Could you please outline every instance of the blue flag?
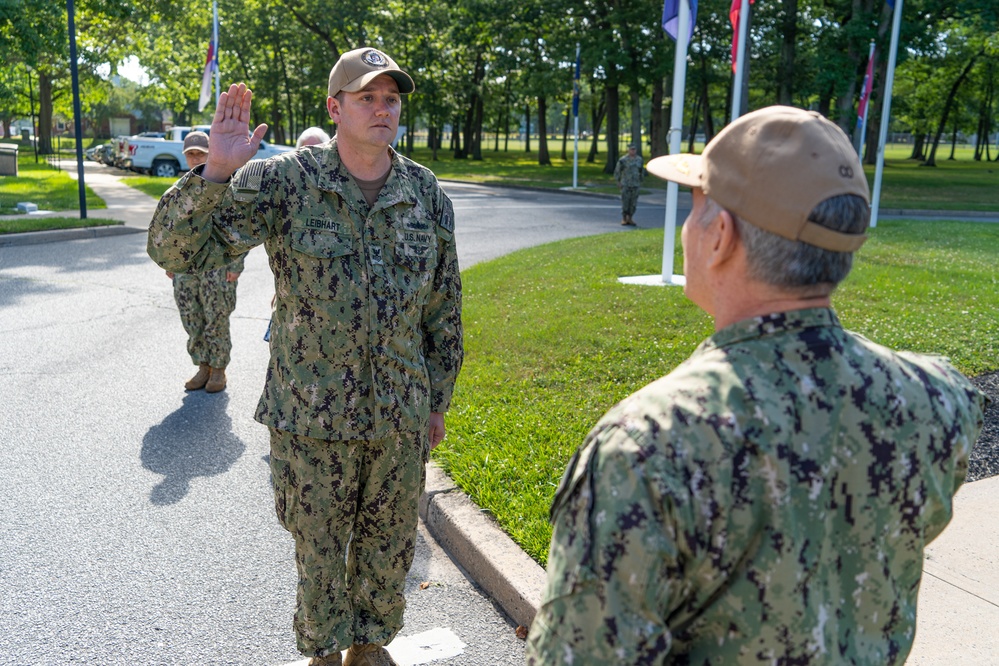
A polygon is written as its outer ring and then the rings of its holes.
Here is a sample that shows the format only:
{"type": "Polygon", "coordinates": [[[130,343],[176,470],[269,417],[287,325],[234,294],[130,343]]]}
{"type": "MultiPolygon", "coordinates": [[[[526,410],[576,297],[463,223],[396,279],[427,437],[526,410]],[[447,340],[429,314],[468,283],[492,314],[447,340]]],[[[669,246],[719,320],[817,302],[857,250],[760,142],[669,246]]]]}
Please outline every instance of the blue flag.
{"type": "Polygon", "coordinates": [[[886,0],[887,3],[893,10],[895,6],[895,0],[886,0]]]}
{"type": "MultiPolygon", "coordinates": [[[[664,0],[662,20],[662,28],[672,39],[677,40],[679,25],[679,2],[687,0],[664,0]]],[[[688,36],[688,44],[693,33],[693,28],[696,21],[697,5],[697,0],[690,0],[690,22],[688,36]]]]}

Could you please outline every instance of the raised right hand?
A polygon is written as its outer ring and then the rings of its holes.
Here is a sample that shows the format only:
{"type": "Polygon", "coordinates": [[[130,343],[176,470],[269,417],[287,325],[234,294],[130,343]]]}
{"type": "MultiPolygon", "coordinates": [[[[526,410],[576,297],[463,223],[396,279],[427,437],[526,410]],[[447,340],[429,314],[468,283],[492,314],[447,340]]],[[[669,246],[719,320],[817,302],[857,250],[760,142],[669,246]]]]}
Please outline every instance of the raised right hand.
{"type": "Polygon", "coordinates": [[[260,143],[267,129],[267,124],[261,124],[250,135],[249,124],[252,93],[244,83],[231,85],[228,91],[221,93],[209,134],[209,149],[207,161],[202,174],[205,179],[214,182],[225,182],[233,173],[256,155],[260,143]]]}

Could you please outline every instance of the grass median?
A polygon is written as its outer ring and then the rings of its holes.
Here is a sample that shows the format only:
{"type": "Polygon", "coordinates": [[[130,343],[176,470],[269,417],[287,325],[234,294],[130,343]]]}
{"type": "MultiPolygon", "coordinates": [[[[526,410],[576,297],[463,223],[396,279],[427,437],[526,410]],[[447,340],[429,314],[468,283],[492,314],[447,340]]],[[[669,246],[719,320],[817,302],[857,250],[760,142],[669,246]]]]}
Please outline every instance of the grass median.
{"type": "MultiPolygon", "coordinates": [[[[17,214],[17,203],[28,202],[36,204],[39,209],[55,211],[78,211],[80,202],[78,181],[70,177],[68,173],[57,169],[42,161],[35,163],[32,154],[21,152],[18,157],[18,176],[0,176],[0,220],[4,215],[17,214]]],[[[105,209],[106,205],[90,188],[86,188],[86,203],[88,210],[105,209]]]]}
{"type": "MultiPolygon", "coordinates": [[[[448,417],[448,438],[433,454],[452,479],[535,559],[544,565],[551,533],[547,520],[548,508],[568,458],[600,416],[617,401],[676,367],[713,329],[711,319],[685,298],[680,288],[625,285],[616,281],[619,276],[659,273],[664,232],[651,230],[576,239],[523,250],[463,271],[466,359],[448,417]]],[[[945,354],[964,372],[972,376],[999,369],[999,282],[994,265],[999,236],[998,224],[904,220],[881,222],[857,256],[853,272],[832,299],[844,325],[890,347],[945,354]]],[[[683,266],[677,237],[676,267],[683,266]]]]}

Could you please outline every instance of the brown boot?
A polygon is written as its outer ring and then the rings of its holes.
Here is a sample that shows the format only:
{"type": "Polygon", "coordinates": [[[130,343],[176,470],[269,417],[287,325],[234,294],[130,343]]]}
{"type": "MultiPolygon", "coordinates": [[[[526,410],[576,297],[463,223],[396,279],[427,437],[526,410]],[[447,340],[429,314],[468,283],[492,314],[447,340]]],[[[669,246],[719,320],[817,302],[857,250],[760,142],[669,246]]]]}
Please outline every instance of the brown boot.
{"type": "Polygon", "coordinates": [[[637,226],[633,219],[633,218],[632,214],[629,214],[625,217],[627,217],[627,224],[630,226],[637,226]]]}
{"type": "Polygon", "coordinates": [[[629,224],[628,217],[626,214],[622,214],[622,218],[621,225],[624,226],[628,226],[629,224]]]}
{"type": "Polygon", "coordinates": [[[341,657],[341,653],[339,651],[323,656],[316,656],[311,658],[308,663],[308,666],[341,666],[342,662],[341,657]]]}
{"type": "Polygon", "coordinates": [[[365,644],[361,645],[352,645],[348,651],[342,666],[398,666],[384,647],[372,644],[365,644]]]}
{"type": "Polygon", "coordinates": [[[210,376],[205,386],[205,391],[208,393],[214,393],[222,391],[226,386],[226,381],[225,368],[216,368],[212,367],[210,370],[210,376]]]}
{"type": "Polygon", "coordinates": [[[208,364],[203,363],[199,365],[199,369],[195,376],[194,376],[185,383],[185,389],[189,391],[198,390],[204,388],[209,380],[211,368],[208,364]]]}

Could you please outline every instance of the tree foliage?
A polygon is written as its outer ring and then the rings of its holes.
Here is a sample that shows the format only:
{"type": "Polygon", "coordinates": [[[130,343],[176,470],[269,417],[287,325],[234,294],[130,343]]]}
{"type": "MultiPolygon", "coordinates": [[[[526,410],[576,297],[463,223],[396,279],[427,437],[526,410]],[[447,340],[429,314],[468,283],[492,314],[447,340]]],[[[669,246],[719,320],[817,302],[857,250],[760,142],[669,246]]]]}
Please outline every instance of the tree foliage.
{"type": "MultiPolygon", "coordinates": [[[[509,137],[530,126],[539,163],[550,163],[549,138],[568,131],[576,44],[582,52],[580,127],[596,133],[590,147],[590,161],[602,152],[605,169],[613,169],[621,143],[633,140],[652,156],[666,151],[670,105],[682,102],[685,137],[703,134],[707,140],[730,120],[732,93],[730,0],[701,0],[688,56],[685,100],[671,100],[674,43],[660,29],[662,0],[454,0],[447,3],[393,0],[330,5],[319,0],[219,0],[220,61],[223,85],[245,80],[255,92],[254,122],[268,122],[274,141],[291,143],[304,128],[315,124],[333,130],[324,106],[329,69],[341,52],[367,44],[384,49],[414,76],[418,88],[404,106],[403,122],[410,130],[402,149],[412,148],[415,129],[434,147],[471,159],[487,159],[489,150],[507,146],[509,137]]],[[[768,0],[753,4],[748,43],[748,108],[781,103],[816,109],[852,133],[857,126],[856,112],[871,42],[875,47],[875,81],[866,133],[868,159],[875,153],[893,10],[884,0],[768,0]]],[[[132,114],[142,125],[155,123],[158,110],[174,123],[207,122],[212,108],[197,112],[202,70],[211,30],[211,3],[161,0],[78,0],[77,21],[84,108],[96,127],[113,114],[132,114]],[[151,80],[141,87],[120,81],[114,76],[126,56],[137,56],[151,80]]],[[[995,129],[996,49],[999,4],[992,0],[905,0],[893,106],[894,128],[912,133],[931,152],[917,155],[930,163],[942,136],[985,135],[995,129]]],[[[0,71],[0,123],[28,115],[28,76],[41,112],[40,138],[56,116],[70,116],[66,4],[52,0],[0,0],[0,54],[9,66],[0,71]]]]}

